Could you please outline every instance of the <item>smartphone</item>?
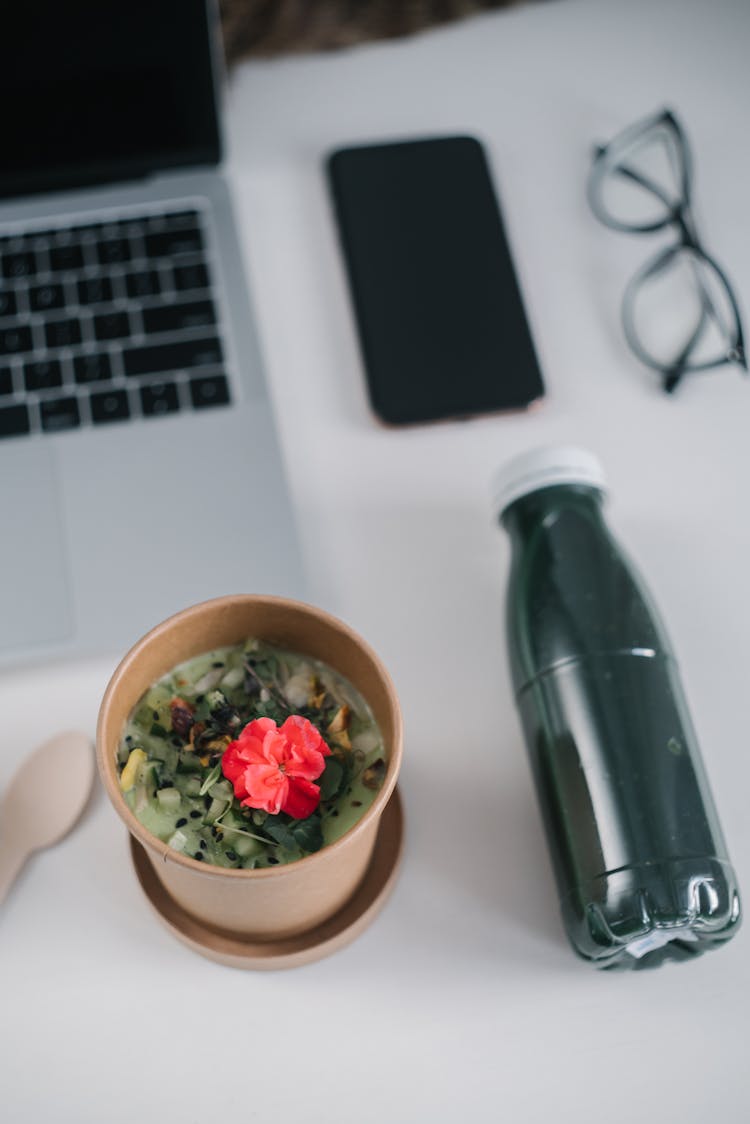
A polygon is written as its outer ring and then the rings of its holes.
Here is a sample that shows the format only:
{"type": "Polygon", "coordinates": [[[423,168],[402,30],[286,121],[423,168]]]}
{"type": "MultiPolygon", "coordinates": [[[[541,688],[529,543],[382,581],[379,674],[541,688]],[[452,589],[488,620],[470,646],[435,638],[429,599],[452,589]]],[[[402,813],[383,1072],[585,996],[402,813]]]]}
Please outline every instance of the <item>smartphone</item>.
{"type": "Polygon", "coordinates": [[[465,135],[348,147],[332,152],[327,161],[329,182],[350,286],[372,409],[384,423],[404,425],[525,408],[544,394],[543,382],[484,149],[477,139],[465,135]]]}

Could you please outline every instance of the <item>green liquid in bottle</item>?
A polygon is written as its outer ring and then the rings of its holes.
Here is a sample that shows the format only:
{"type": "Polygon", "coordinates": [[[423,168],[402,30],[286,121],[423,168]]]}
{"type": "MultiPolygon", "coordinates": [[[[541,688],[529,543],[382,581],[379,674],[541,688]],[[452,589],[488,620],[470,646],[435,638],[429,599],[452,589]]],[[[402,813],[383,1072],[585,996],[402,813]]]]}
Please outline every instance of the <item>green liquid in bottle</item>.
{"type": "Polygon", "coordinates": [[[603,491],[598,466],[589,455],[567,449],[526,455],[504,473],[501,519],[511,538],[513,559],[507,601],[508,644],[514,685],[555,872],[565,928],[576,953],[602,968],[642,968],[670,959],[687,959],[725,942],[740,926],[739,895],[669,641],[650,597],[608,530],[602,514],[603,491]]]}

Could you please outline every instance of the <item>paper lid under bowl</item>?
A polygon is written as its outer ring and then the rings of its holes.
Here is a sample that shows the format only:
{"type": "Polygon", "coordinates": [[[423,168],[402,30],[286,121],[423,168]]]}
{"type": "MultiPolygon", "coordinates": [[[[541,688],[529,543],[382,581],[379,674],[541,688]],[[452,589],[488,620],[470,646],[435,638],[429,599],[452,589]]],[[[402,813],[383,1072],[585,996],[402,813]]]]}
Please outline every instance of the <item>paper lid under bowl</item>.
{"type": "Polygon", "coordinates": [[[597,457],[587,450],[573,446],[546,446],[525,452],[513,458],[498,470],[492,483],[492,492],[496,513],[501,514],[514,501],[531,492],[555,485],[582,484],[605,490],[606,480],[603,467],[597,457]]]}

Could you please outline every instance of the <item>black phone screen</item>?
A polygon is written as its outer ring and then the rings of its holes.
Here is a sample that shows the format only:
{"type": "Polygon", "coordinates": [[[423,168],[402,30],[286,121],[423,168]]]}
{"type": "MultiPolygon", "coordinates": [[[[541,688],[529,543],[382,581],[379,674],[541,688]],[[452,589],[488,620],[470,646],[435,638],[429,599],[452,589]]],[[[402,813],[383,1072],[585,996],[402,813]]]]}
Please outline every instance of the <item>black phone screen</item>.
{"type": "Polygon", "coordinates": [[[543,383],[483,147],[472,137],[451,137],[343,148],[329,156],[328,171],[364,359],[371,403],[376,415],[389,424],[405,424],[521,408],[543,395],[543,383]]]}

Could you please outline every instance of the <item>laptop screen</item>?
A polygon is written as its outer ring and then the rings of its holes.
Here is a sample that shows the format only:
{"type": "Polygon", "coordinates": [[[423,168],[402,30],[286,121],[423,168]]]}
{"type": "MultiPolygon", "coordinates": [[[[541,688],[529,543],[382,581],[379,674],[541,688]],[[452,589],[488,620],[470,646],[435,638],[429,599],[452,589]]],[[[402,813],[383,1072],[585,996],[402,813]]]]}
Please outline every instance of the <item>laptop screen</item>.
{"type": "Polygon", "coordinates": [[[220,151],[209,22],[205,0],[20,0],[3,4],[0,19],[0,104],[3,108],[0,136],[0,197],[137,178],[156,170],[217,163],[220,151]]]}

